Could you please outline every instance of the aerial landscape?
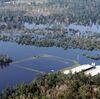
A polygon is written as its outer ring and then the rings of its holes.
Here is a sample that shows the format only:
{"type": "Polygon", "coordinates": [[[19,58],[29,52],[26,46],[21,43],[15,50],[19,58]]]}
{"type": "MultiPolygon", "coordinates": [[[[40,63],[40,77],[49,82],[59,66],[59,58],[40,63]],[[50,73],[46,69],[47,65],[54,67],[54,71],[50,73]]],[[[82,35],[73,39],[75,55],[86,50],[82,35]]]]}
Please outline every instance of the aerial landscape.
{"type": "Polygon", "coordinates": [[[0,99],[100,99],[100,0],[0,0],[0,99]]]}

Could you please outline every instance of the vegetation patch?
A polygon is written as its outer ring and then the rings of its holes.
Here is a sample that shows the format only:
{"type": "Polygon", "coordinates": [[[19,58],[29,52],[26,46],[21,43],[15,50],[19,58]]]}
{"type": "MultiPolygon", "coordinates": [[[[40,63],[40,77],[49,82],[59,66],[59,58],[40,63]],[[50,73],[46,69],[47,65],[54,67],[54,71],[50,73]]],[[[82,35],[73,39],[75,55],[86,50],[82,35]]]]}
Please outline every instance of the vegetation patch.
{"type": "Polygon", "coordinates": [[[95,55],[93,56],[88,54],[88,53],[84,53],[81,55],[91,59],[96,60],[100,60],[100,54],[95,55]]]}
{"type": "Polygon", "coordinates": [[[15,88],[14,89],[10,88],[6,88],[5,91],[4,89],[0,95],[0,99],[100,99],[100,75],[94,76],[95,77],[87,76],[83,73],[77,73],[73,75],[71,73],[67,75],[62,74],[61,72],[56,72],[58,73],[50,73],[38,76],[31,82],[33,83],[27,84],[25,83],[17,84],[15,88]]]}
{"type": "Polygon", "coordinates": [[[8,57],[10,56],[4,55],[0,55],[0,66],[2,66],[9,65],[12,61],[13,60],[8,57]]]}

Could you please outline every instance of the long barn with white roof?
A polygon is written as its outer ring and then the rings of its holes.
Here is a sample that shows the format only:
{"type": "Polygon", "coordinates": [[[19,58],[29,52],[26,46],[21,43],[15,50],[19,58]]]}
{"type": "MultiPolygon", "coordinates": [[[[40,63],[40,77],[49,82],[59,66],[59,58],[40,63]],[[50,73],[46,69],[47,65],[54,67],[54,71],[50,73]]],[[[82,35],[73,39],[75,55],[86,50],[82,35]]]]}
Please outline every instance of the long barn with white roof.
{"type": "Polygon", "coordinates": [[[64,74],[70,74],[68,73],[72,72],[72,74],[79,73],[79,72],[83,72],[87,75],[95,76],[96,75],[100,73],[100,65],[97,65],[96,67],[95,63],[90,64],[92,65],[88,64],[83,65],[70,69],[71,70],[66,70],[65,69],[64,74]]]}

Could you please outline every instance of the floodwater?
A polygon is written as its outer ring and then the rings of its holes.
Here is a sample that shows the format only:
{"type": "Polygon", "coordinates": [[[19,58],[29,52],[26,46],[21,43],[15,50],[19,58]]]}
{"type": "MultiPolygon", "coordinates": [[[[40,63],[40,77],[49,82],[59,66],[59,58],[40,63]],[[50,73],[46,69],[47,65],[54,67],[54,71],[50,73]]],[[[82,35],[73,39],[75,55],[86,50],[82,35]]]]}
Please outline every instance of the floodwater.
{"type": "MultiPolygon", "coordinates": [[[[87,32],[94,32],[92,33],[96,32],[94,33],[100,33],[100,25],[96,24],[86,25],[88,26],[82,25],[80,25],[76,23],[71,23],[70,25],[62,24],[60,24],[60,26],[61,26],[66,29],[71,29],[78,30],[82,33],[87,32]]],[[[54,24],[48,25],[50,24],[40,24],[36,25],[35,23],[29,24],[30,23],[25,23],[24,26],[29,29],[34,29],[32,28],[36,29],[40,29],[51,28],[55,28],[55,25],[54,24]]],[[[59,24],[58,26],[59,28],[59,24]]]]}
{"type": "Polygon", "coordinates": [[[47,72],[56,71],[69,66],[72,66],[73,64],[72,62],[67,60],[67,59],[74,60],[80,63],[81,64],[91,64],[91,62],[95,62],[96,64],[100,64],[100,62],[99,60],[97,61],[90,59],[87,58],[81,55],[82,53],[86,53],[86,52],[92,55],[99,54],[100,52],[100,50],[93,51],[89,51],[77,49],[70,49],[64,50],[63,48],[51,47],[45,48],[47,47],[37,47],[33,46],[19,45],[15,43],[8,42],[4,42],[0,41],[0,54],[4,54],[8,55],[11,59],[13,59],[14,64],[10,64],[10,65],[6,67],[0,68],[0,90],[1,90],[8,86],[13,87],[17,84],[22,82],[29,83],[36,77],[36,75],[47,72]],[[42,54],[52,55],[52,57],[41,57],[34,59],[26,60],[29,58],[35,55],[39,55],[42,54]],[[17,63],[18,59],[20,61],[20,62],[17,63]],[[22,60],[25,59],[25,61],[21,61],[20,60],[22,60]]]}
{"type": "Polygon", "coordinates": [[[88,31],[96,33],[100,33],[100,25],[92,24],[91,26],[87,25],[88,26],[80,25],[73,23],[74,24],[70,24],[69,27],[70,29],[79,30],[81,32],[90,32],[88,31]]]}

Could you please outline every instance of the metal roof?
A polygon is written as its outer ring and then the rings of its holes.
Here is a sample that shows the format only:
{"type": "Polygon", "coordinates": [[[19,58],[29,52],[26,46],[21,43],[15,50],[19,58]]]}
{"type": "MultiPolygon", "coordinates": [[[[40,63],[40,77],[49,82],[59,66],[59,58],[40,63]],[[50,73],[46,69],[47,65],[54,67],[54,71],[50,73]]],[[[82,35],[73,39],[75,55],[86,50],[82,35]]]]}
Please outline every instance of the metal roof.
{"type": "Polygon", "coordinates": [[[88,64],[84,64],[86,65],[82,65],[69,70],[65,70],[64,73],[64,74],[68,74],[71,70],[72,74],[80,72],[91,68],[95,66],[88,64]]]}
{"type": "Polygon", "coordinates": [[[94,75],[100,74],[100,65],[98,66],[97,66],[93,69],[87,71],[84,73],[89,75],[90,74],[92,76],[96,76],[94,75]]]}

